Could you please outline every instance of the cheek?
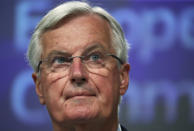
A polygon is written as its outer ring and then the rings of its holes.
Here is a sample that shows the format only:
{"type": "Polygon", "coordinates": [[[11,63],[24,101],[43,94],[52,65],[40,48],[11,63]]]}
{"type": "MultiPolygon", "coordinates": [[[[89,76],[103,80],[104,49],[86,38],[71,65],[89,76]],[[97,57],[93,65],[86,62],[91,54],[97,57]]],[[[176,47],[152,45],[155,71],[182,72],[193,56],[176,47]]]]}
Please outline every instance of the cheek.
{"type": "Polygon", "coordinates": [[[99,97],[101,101],[102,101],[104,105],[109,106],[111,106],[117,102],[119,98],[119,77],[118,72],[116,69],[108,73],[106,77],[101,76],[97,75],[91,75],[90,77],[95,85],[99,93],[99,97]]]}
{"type": "Polygon", "coordinates": [[[43,84],[44,91],[44,95],[46,102],[46,106],[47,104],[48,108],[57,107],[57,105],[59,106],[63,104],[63,100],[64,101],[62,96],[64,87],[67,82],[67,80],[65,76],[63,75],[48,74],[43,76],[47,76],[43,78],[42,79],[41,83],[43,84]]]}
{"type": "Polygon", "coordinates": [[[60,89],[60,88],[63,83],[64,86],[64,82],[68,80],[66,79],[65,79],[67,75],[61,74],[48,73],[46,74],[41,75],[45,77],[41,77],[41,81],[42,79],[41,83],[45,85],[44,86],[47,92],[50,90],[53,90],[53,87],[55,91],[56,90],[60,89]]]}
{"type": "Polygon", "coordinates": [[[50,115],[52,119],[59,121],[63,120],[64,116],[64,111],[61,109],[63,109],[64,101],[65,97],[64,99],[63,92],[65,86],[66,88],[67,79],[68,78],[62,75],[54,75],[48,74],[43,76],[47,76],[41,80],[43,80],[42,83],[44,83],[44,95],[47,108],[50,115]]]}

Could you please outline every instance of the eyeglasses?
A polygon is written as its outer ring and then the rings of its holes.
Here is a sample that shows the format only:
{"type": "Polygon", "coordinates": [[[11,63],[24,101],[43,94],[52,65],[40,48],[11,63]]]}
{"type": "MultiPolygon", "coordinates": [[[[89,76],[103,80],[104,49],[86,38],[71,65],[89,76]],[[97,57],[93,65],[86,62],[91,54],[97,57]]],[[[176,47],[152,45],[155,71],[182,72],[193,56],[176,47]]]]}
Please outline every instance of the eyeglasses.
{"type": "Polygon", "coordinates": [[[37,68],[37,73],[38,71],[39,73],[41,64],[45,66],[43,66],[47,71],[52,72],[58,73],[66,71],[71,65],[75,57],[76,58],[80,58],[82,62],[85,66],[86,68],[92,72],[98,72],[98,69],[100,69],[105,67],[112,62],[110,62],[110,58],[112,58],[117,59],[120,64],[123,64],[122,60],[116,56],[112,54],[106,54],[98,52],[93,52],[88,55],[82,56],[75,56],[69,57],[61,55],[55,55],[49,58],[41,60],[38,65],[37,68]]]}

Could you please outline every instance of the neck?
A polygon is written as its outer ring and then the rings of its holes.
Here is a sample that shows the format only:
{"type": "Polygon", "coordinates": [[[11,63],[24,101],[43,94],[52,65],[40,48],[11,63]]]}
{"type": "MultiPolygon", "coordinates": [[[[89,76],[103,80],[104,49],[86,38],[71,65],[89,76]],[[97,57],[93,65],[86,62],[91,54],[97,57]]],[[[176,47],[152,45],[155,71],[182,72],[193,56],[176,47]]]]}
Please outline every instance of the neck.
{"type": "Polygon", "coordinates": [[[103,120],[94,122],[89,121],[91,122],[81,123],[76,123],[69,125],[71,124],[67,125],[60,125],[56,123],[53,122],[53,127],[54,131],[92,131],[90,130],[95,131],[117,131],[118,125],[118,119],[116,115],[116,118],[112,118],[107,120],[103,120]]]}

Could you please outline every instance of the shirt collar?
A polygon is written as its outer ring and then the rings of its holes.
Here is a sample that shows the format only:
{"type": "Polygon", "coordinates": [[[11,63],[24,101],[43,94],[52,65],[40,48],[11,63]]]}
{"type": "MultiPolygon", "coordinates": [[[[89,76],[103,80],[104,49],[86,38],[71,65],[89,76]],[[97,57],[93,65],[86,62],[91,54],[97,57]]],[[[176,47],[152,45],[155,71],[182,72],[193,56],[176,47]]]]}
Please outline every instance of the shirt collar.
{"type": "Polygon", "coordinates": [[[119,123],[118,125],[118,127],[117,131],[121,131],[121,127],[119,123]]]}

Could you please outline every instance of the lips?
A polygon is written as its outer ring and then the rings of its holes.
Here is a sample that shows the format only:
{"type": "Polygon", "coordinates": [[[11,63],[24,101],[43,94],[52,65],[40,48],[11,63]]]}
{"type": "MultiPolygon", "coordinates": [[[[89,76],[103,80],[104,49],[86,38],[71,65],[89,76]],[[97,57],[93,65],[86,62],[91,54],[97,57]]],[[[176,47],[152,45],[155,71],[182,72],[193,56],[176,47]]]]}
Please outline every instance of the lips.
{"type": "Polygon", "coordinates": [[[80,97],[82,96],[85,97],[83,96],[87,97],[96,96],[96,94],[91,92],[75,92],[71,93],[67,95],[66,96],[66,100],[77,97],[80,97]]]}

